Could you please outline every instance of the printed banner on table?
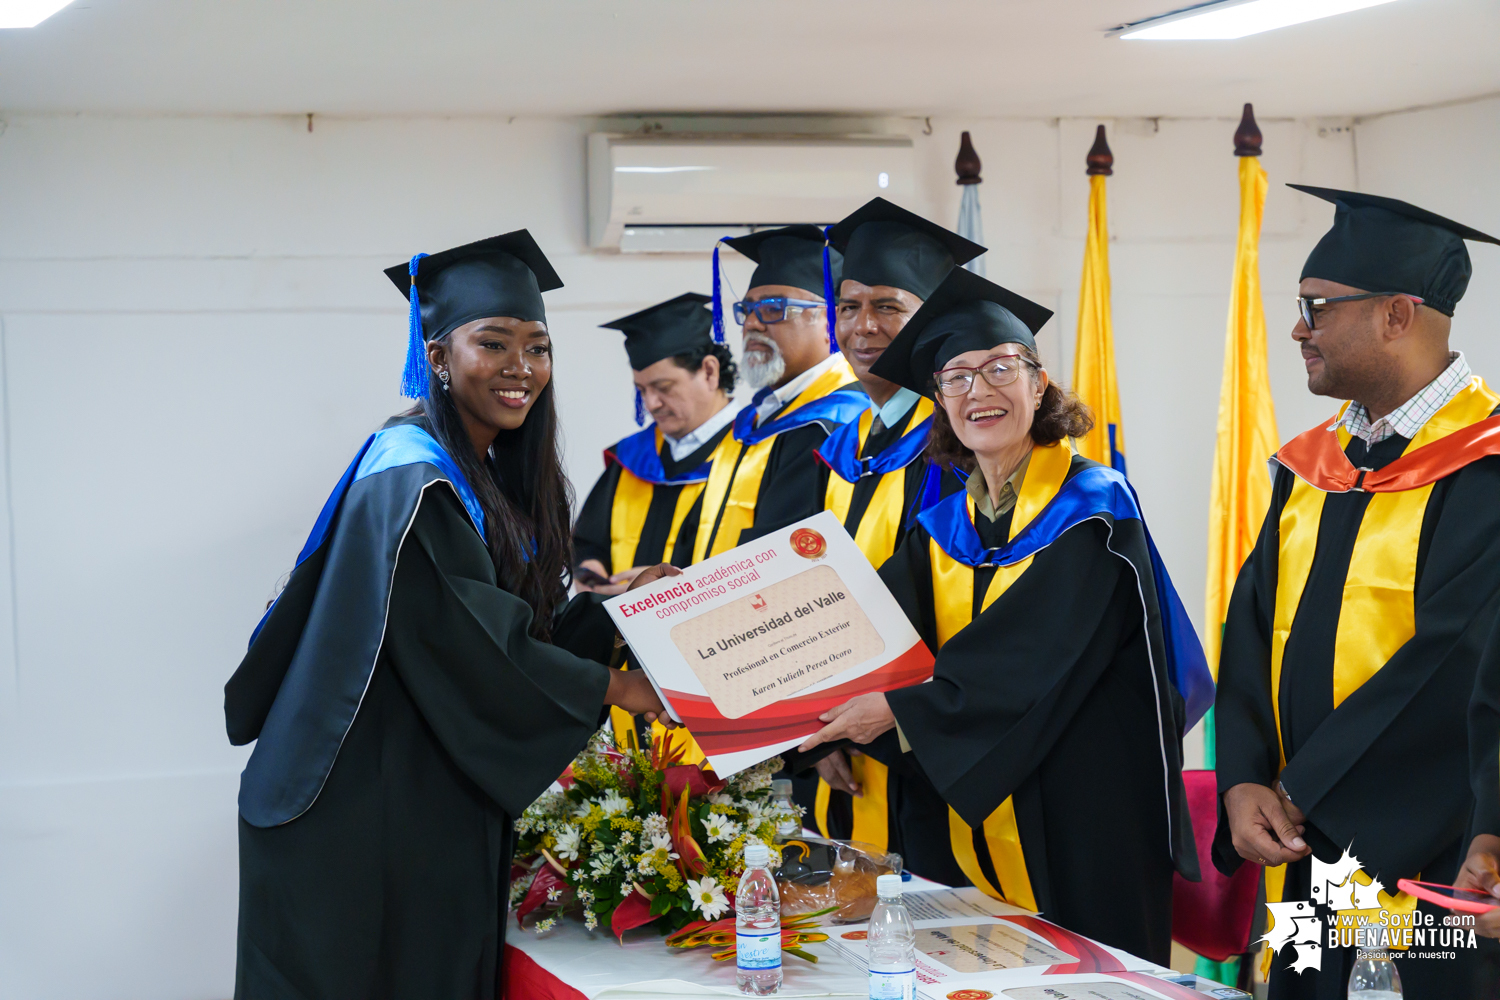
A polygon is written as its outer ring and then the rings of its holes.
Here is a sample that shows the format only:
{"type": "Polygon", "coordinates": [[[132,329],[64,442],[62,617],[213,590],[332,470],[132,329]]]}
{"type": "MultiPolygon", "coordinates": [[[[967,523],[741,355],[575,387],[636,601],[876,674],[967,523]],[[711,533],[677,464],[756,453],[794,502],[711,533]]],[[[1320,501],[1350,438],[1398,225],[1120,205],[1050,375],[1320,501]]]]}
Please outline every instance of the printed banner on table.
{"type": "MultiPolygon", "coordinates": [[[[902,896],[916,929],[916,981],[921,996],[971,1000],[1012,995],[1005,991],[1041,985],[1053,989],[1075,980],[1089,985],[1129,983],[1137,979],[1173,998],[1175,984],[1160,984],[1148,973],[1165,970],[1144,959],[1101,944],[1047,921],[1038,915],[985,896],[976,888],[913,891],[902,896]]],[[[829,944],[858,969],[867,967],[867,924],[832,929],[829,944]]],[[[1079,997],[1114,997],[1114,993],[1082,993],[1079,997]]],[[[1126,990],[1120,1000],[1133,1000],[1140,995],[1126,990]]],[[[1073,996],[1069,992],[1046,996],[1073,996]]],[[[1013,995],[1029,998],[1024,992],[1013,995]]]]}
{"type": "Polygon", "coordinates": [[[725,777],[789,749],[822,727],[818,715],[856,695],[911,685],[931,677],[933,657],[875,571],[834,514],[824,512],[685,569],[682,574],[612,598],[604,605],[671,713],[695,738],[718,776],[725,777]]]}

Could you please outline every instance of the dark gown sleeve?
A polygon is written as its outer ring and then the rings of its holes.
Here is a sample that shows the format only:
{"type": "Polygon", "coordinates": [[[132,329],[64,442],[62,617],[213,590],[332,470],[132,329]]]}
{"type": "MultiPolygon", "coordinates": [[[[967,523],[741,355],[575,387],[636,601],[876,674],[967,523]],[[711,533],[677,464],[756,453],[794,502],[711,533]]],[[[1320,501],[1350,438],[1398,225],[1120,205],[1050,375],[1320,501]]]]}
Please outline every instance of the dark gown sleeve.
{"type": "Polygon", "coordinates": [[[385,645],[390,662],[427,724],[460,770],[513,817],[519,815],[566,767],[595,731],[608,685],[608,669],[528,635],[532,611],[521,599],[497,587],[487,551],[450,493],[432,490],[425,498],[399,556],[392,589],[385,645]]]}
{"type": "Polygon", "coordinates": [[[1471,784],[1476,803],[1470,838],[1479,834],[1500,835],[1500,619],[1491,633],[1481,660],[1469,709],[1469,731],[1471,784]]]}
{"type": "Polygon", "coordinates": [[[1255,546],[1239,572],[1227,611],[1222,640],[1214,710],[1216,778],[1218,797],[1218,820],[1212,848],[1212,861],[1221,872],[1232,875],[1243,863],[1234,846],[1222,795],[1232,787],[1245,783],[1272,785],[1280,766],[1279,740],[1271,694],[1271,635],[1279,557],[1278,548],[1280,515],[1292,485],[1291,474],[1281,468],[1276,479],[1273,498],[1255,546]]]}
{"type": "Polygon", "coordinates": [[[937,649],[935,620],[933,610],[929,544],[931,536],[918,524],[910,530],[892,555],[878,570],[878,574],[929,649],[937,649]]]}
{"type": "Polygon", "coordinates": [[[777,435],[757,495],[754,526],[742,530],[736,544],[742,545],[823,511],[827,482],[827,469],[814,455],[829,433],[817,422],[777,435]]]}
{"type": "Polygon", "coordinates": [[[618,463],[608,460],[606,467],[583,503],[573,529],[574,567],[589,559],[597,559],[610,574],[617,571],[612,565],[611,526],[613,501],[621,471],[618,463]]]}
{"type": "MultiPolygon", "coordinates": [[[[970,826],[977,826],[1037,768],[1114,658],[1132,626],[1138,631],[1142,625],[1136,585],[1127,563],[1107,550],[1101,522],[1087,521],[1063,533],[978,619],[950,639],[937,654],[932,681],[888,693],[888,702],[920,766],[942,796],[970,826]]],[[[920,540],[921,532],[913,532],[907,544],[920,540]]]]}
{"type": "Polygon", "coordinates": [[[1273,499],[1256,543],[1236,579],[1223,630],[1215,705],[1217,786],[1221,794],[1239,783],[1272,784],[1279,768],[1279,742],[1270,690],[1271,635],[1278,566],[1278,528],[1281,510],[1291,487],[1291,474],[1282,469],[1278,472],[1273,499]]]}

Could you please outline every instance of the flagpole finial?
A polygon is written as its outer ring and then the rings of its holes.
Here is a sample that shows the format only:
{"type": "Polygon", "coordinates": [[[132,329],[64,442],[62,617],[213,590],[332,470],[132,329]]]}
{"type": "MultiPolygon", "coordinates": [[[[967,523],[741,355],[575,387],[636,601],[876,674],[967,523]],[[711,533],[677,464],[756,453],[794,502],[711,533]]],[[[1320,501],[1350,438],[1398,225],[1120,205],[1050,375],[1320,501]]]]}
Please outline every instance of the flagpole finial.
{"type": "Polygon", "coordinates": [[[969,131],[963,131],[961,137],[961,142],[959,151],[955,161],[955,169],[957,176],[956,185],[974,185],[983,182],[980,175],[981,167],[981,161],[972,144],[969,131]]]}
{"type": "Polygon", "coordinates": [[[1245,103],[1241,122],[1234,135],[1235,155],[1241,157],[1261,155],[1263,137],[1254,116],[1252,103],[1245,103]]]}
{"type": "Polygon", "coordinates": [[[1113,155],[1107,143],[1105,126],[1101,124],[1097,127],[1095,140],[1086,158],[1087,168],[1086,173],[1090,176],[1099,175],[1112,176],[1113,155]]]}

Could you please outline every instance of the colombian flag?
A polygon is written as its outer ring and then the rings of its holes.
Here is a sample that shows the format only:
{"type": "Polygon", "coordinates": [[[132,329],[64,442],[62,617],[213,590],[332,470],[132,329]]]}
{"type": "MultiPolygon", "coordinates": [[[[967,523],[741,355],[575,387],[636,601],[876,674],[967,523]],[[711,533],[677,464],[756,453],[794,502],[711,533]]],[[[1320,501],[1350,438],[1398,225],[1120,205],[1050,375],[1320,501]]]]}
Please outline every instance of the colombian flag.
{"type": "Polygon", "coordinates": [[[1258,264],[1258,246],[1268,184],[1266,173],[1255,156],[1242,156],[1239,161],[1240,221],[1229,308],[1211,496],[1204,637],[1210,668],[1217,674],[1222,628],[1237,574],[1255,542],[1270,502],[1271,482],[1266,463],[1279,444],[1268,373],[1266,332],[1258,264]]]}
{"type": "MultiPolygon", "coordinates": [[[[1076,449],[1082,455],[1126,474],[1125,445],[1121,421],[1113,345],[1105,183],[1108,166],[1096,172],[1092,164],[1095,157],[1091,154],[1089,217],[1083,267],[1073,375],[1073,390],[1093,411],[1096,423],[1092,431],[1076,441],[1076,449]]],[[[1108,155],[1101,124],[1094,149],[1108,155]]]]}

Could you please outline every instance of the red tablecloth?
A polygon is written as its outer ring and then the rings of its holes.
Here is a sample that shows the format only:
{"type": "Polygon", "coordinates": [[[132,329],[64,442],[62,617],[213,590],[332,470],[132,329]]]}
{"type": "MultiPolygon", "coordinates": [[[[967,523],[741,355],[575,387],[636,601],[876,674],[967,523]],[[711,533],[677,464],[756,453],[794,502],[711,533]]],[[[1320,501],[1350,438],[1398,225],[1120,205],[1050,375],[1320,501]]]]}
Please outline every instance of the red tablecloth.
{"type": "Polygon", "coordinates": [[[587,1000],[584,994],[567,985],[537,964],[528,954],[507,943],[505,947],[502,1000],[587,1000]]]}

